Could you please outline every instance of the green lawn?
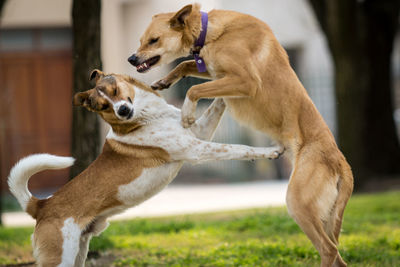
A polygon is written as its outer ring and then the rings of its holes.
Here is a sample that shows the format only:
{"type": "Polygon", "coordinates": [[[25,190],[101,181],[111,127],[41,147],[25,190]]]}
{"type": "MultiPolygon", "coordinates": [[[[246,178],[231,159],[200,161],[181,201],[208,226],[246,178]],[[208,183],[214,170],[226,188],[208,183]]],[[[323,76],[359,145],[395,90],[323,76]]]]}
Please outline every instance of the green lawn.
{"type": "MultiPolygon", "coordinates": [[[[285,208],[268,208],[230,212],[151,219],[142,219],[120,222],[112,222],[110,227],[99,237],[93,239],[90,246],[93,255],[100,255],[99,259],[91,259],[91,266],[110,266],[112,261],[115,266],[319,266],[319,256],[303,233],[288,215],[285,208]]],[[[400,266],[400,192],[385,193],[353,196],[346,210],[340,249],[343,258],[353,266],[400,266]]],[[[31,261],[30,235],[33,228],[0,228],[0,264],[31,261]]]]}

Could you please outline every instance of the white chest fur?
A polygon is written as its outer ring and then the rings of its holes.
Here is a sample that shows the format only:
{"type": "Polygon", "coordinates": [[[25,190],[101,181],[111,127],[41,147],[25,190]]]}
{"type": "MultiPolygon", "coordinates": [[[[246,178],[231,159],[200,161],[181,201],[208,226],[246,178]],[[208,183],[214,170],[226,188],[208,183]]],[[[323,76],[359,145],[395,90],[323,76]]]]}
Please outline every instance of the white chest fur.
{"type": "MultiPolygon", "coordinates": [[[[158,102],[154,101],[151,105],[147,105],[136,109],[141,116],[150,118],[144,126],[132,133],[121,136],[116,134],[111,129],[107,135],[107,139],[113,139],[123,143],[145,146],[159,147],[167,151],[173,161],[176,160],[178,161],[183,159],[182,154],[187,149],[195,145],[196,139],[191,130],[183,128],[181,124],[181,115],[180,110],[168,104],[163,100],[158,102]],[[148,113],[153,115],[142,115],[148,113]]],[[[144,105],[144,102],[139,104],[144,105]]]]}
{"type": "Polygon", "coordinates": [[[182,160],[176,162],[168,163],[158,167],[152,168],[148,168],[143,170],[140,176],[133,181],[128,184],[119,186],[117,198],[123,203],[128,206],[133,206],[138,204],[146,200],[160,191],[172,181],[183,164],[182,160]]]}

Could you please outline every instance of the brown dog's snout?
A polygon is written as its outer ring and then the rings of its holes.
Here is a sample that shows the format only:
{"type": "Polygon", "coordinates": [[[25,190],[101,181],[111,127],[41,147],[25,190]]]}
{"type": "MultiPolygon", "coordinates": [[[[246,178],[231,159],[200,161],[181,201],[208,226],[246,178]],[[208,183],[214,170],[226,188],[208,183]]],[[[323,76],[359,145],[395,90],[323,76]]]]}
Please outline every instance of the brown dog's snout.
{"type": "Polygon", "coordinates": [[[128,59],[128,61],[131,65],[135,66],[139,65],[139,58],[135,55],[137,54],[135,54],[131,55],[128,59]]]}

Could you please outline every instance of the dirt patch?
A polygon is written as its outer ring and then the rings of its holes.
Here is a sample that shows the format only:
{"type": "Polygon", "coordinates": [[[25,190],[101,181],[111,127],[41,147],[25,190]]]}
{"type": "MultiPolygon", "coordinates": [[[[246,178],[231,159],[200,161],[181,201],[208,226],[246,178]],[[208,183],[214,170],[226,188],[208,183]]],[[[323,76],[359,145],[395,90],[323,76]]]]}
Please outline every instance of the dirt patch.
{"type": "MultiPolygon", "coordinates": [[[[90,251],[88,254],[87,261],[86,259],[85,267],[108,267],[112,266],[112,263],[118,258],[113,253],[109,252],[100,253],[96,251],[90,251]]],[[[26,262],[24,263],[1,265],[0,263],[0,267],[36,267],[36,266],[35,262],[26,262]]]]}
{"type": "Polygon", "coordinates": [[[88,267],[108,267],[112,266],[112,263],[116,260],[117,256],[110,252],[99,253],[97,252],[89,252],[86,262],[85,266],[88,267]]]}
{"type": "Polygon", "coordinates": [[[33,267],[37,266],[35,264],[35,262],[25,262],[27,263],[12,264],[4,265],[0,265],[0,267],[33,267]]]}

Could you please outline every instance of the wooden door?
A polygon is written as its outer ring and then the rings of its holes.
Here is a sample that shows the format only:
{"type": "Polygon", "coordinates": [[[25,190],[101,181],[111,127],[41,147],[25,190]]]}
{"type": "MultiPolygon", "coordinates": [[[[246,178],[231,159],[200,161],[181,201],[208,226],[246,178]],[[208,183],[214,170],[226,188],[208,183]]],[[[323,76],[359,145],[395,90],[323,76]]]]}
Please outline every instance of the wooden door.
{"type": "MultiPolygon", "coordinates": [[[[35,52],[1,53],[0,59],[0,168],[3,188],[7,188],[6,181],[11,167],[22,157],[35,153],[48,153],[66,156],[70,155],[71,117],[72,113],[72,60],[70,51],[37,51],[35,52]]],[[[68,181],[68,169],[57,171],[46,171],[32,177],[30,181],[30,189],[37,192],[51,191],[68,181]]]]}

